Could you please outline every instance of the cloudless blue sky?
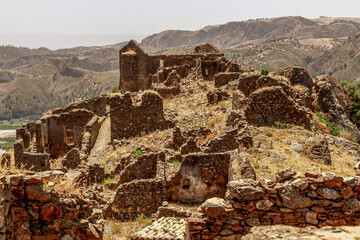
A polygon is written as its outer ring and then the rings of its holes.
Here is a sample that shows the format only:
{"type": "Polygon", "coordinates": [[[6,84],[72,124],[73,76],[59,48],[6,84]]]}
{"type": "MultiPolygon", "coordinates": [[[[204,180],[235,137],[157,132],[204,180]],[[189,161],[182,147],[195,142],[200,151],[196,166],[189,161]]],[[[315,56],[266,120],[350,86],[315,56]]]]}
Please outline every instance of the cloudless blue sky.
{"type": "Polygon", "coordinates": [[[343,17],[360,17],[360,0],[229,0],[219,0],[215,1],[209,0],[117,0],[0,0],[0,45],[9,44],[17,46],[37,47],[44,46],[52,49],[84,45],[103,45],[126,41],[131,38],[141,41],[143,37],[169,29],[196,30],[208,25],[221,24],[231,21],[238,21],[259,18],[266,18],[284,16],[301,16],[309,18],[316,18],[320,16],[343,17]]]}

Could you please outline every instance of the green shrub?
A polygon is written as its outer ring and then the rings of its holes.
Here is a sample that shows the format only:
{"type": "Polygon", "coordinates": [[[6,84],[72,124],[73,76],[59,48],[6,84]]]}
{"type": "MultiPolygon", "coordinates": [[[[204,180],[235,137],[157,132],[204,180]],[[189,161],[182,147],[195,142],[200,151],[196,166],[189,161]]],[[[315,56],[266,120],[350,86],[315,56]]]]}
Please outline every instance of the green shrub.
{"type": "Polygon", "coordinates": [[[118,93],[118,87],[114,87],[112,90],[112,93],[118,93]]]}
{"type": "Polygon", "coordinates": [[[0,130],[8,130],[20,128],[23,126],[17,125],[0,125],[0,130]]]}
{"type": "Polygon", "coordinates": [[[180,161],[176,160],[175,159],[172,163],[175,165],[180,165],[182,163],[180,161]]]}
{"type": "Polygon", "coordinates": [[[153,223],[151,218],[144,215],[145,214],[141,214],[137,216],[135,220],[137,222],[140,224],[141,224],[145,227],[152,225],[152,223],[153,223]]]}
{"type": "Polygon", "coordinates": [[[30,148],[26,148],[25,151],[26,152],[30,152],[30,148]]]}
{"type": "Polygon", "coordinates": [[[137,148],[134,152],[133,154],[134,158],[138,158],[139,156],[143,155],[143,153],[140,148],[137,148]]]}
{"type": "Polygon", "coordinates": [[[273,136],[273,132],[269,130],[267,130],[265,134],[266,136],[271,137],[273,136]]]}
{"type": "Polygon", "coordinates": [[[321,112],[317,112],[317,111],[315,112],[320,122],[324,123],[328,128],[330,133],[331,134],[335,136],[339,136],[340,132],[346,129],[343,126],[339,125],[334,122],[332,122],[328,119],[325,118],[321,112]]]}
{"type": "Polygon", "coordinates": [[[218,101],[218,105],[221,107],[224,107],[226,105],[227,101],[221,101],[219,103],[218,101]]]}
{"type": "Polygon", "coordinates": [[[269,71],[265,70],[261,70],[261,74],[265,76],[267,76],[269,73],[269,71]]]}
{"type": "Polygon", "coordinates": [[[286,127],[286,123],[281,121],[277,121],[274,123],[275,127],[276,127],[280,129],[285,128],[286,127]]]}
{"type": "Polygon", "coordinates": [[[111,183],[115,181],[113,178],[107,178],[103,180],[101,184],[101,185],[105,185],[111,183]]]}
{"type": "Polygon", "coordinates": [[[216,124],[215,123],[219,122],[220,118],[220,116],[215,116],[217,117],[214,117],[208,120],[206,123],[208,126],[212,127],[216,124]]]}
{"type": "Polygon", "coordinates": [[[3,143],[0,143],[0,148],[6,149],[10,148],[13,148],[14,146],[14,142],[7,142],[3,143]]]}
{"type": "Polygon", "coordinates": [[[341,84],[347,96],[352,102],[352,104],[349,109],[350,117],[351,121],[359,128],[360,128],[360,84],[359,82],[355,83],[345,82],[347,81],[342,81],[341,84]]]}

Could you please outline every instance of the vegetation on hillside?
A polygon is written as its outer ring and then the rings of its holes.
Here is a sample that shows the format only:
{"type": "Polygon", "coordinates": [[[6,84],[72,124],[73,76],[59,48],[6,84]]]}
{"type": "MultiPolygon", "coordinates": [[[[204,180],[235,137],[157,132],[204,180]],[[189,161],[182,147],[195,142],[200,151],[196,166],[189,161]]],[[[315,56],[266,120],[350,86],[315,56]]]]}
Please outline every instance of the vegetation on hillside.
{"type": "Polygon", "coordinates": [[[353,123],[359,128],[360,128],[360,83],[352,83],[344,81],[342,81],[341,84],[347,96],[352,102],[352,104],[349,109],[350,114],[350,118],[353,123]]]}

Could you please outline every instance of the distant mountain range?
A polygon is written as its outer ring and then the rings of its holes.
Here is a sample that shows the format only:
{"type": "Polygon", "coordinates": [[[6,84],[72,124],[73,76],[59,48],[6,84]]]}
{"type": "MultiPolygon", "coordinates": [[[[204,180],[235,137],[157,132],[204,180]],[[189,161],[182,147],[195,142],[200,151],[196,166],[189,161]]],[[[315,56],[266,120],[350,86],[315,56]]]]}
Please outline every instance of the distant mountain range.
{"type": "Polygon", "coordinates": [[[142,40],[141,44],[147,52],[155,52],[174,47],[181,46],[192,46],[207,42],[211,43],[221,48],[233,48],[245,44],[257,45],[266,41],[271,40],[287,38],[303,39],[334,38],[346,37],[360,31],[360,19],[342,18],[329,18],[309,19],[298,16],[296,17],[285,17],[266,19],[251,20],[236,22],[231,22],[220,25],[207,26],[199,30],[193,31],[168,30],[160,33],[149,36],[142,40]]]}
{"type": "MultiPolygon", "coordinates": [[[[223,50],[227,58],[233,59],[245,66],[250,68],[270,70],[293,65],[300,66],[307,68],[313,76],[324,74],[330,74],[342,80],[353,81],[360,81],[360,18],[328,18],[308,19],[301,17],[281,17],[279,18],[250,20],[210,26],[194,31],[169,30],[149,36],[142,40],[141,45],[147,52],[170,54],[192,52],[195,45],[207,42],[212,43],[223,50]]],[[[52,51],[45,48],[33,49],[4,46],[0,47],[0,120],[30,116],[37,118],[48,109],[66,104],[80,98],[92,97],[111,90],[118,85],[119,73],[118,52],[125,43],[120,43],[112,45],[95,47],[79,47],[52,51]]]]}

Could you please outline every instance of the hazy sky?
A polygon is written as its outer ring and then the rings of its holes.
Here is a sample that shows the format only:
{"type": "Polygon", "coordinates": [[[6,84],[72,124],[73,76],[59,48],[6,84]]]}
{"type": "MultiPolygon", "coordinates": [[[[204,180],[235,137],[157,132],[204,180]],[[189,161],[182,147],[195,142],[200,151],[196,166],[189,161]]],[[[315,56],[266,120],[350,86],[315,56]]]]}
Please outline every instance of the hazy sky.
{"type": "Polygon", "coordinates": [[[195,30],[208,25],[221,24],[231,21],[270,17],[289,16],[302,16],[310,18],[316,18],[320,16],[347,17],[360,17],[360,0],[229,0],[137,0],[130,0],[126,1],[120,0],[0,0],[0,45],[7,45],[24,46],[33,48],[42,46],[53,49],[85,45],[103,45],[126,41],[133,38],[139,41],[148,35],[169,29],[195,30]]]}

